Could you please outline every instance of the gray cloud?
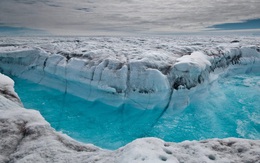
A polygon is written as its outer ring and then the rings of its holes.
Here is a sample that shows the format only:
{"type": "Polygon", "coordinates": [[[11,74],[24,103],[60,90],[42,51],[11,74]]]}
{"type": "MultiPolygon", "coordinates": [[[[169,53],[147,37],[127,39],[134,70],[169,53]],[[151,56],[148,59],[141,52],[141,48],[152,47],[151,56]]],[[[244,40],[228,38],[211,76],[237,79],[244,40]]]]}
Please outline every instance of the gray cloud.
{"type": "Polygon", "coordinates": [[[6,25],[40,29],[49,31],[55,34],[90,34],[111,33],[115,34],[120,33],[155,33],[188,32],[196,32],[205,30],[209,26],[222,23],[237,22],[244,20],[256,18],[260,18],[260,11],[259,13],[260,4],[259,0],[152,0],[154,1],[145,0],[141,1],[137,0],[58,0],[53,1],[47,0],[0,0],[0,21],[6,25]]]}

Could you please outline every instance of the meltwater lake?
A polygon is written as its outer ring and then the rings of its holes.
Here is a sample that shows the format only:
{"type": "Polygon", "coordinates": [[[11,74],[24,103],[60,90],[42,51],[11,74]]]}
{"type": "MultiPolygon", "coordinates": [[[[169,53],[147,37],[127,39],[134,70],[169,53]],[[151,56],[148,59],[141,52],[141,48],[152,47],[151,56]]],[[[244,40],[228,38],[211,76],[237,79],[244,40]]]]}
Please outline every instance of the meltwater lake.
{"type": "Polygon", "coordinates": [[[148,137],[157,137],[166,141],[179,142],[186,140],[200,140],[210,138],[220,138],[233,137],[253,139],[260,139],[260,71],[257,69],[243,71],[232,69],[221,75],[218,79],[191,95],[190,103],[185,109],[173,108],[169,108],[161,117],[162,109],[146,110],[125,105],[120,107],[115,107],[109,106],[98,101],[90,102],[75,96],[22,79],[14,77],[15,85],[15,89],[24,104],[25,108],[38,110],[51,125],[55,129],[64,133],[79,141],[86,143],[91,143],[103,148],[110,149],[116,149],[123,146],[137,138],[148,137]]]}

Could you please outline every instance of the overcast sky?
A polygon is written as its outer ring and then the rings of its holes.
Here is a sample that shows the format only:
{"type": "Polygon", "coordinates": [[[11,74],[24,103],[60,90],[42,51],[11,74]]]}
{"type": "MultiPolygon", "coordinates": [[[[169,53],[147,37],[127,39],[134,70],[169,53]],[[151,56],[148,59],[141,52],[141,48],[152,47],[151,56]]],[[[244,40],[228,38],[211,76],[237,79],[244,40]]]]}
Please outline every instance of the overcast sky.
{"type": "Polygon", "coordinates": [[[0,0],[0,26],[17,27],[22,27],[47,31],[52,34],[65,35],[92,35],[115,34],[158,34],[194,32],[202,32],[209,29],[208,27],[219,24],[228,23],[232,23],[244,21],[251,19],[260,19],[260,0],[0,0]]]}

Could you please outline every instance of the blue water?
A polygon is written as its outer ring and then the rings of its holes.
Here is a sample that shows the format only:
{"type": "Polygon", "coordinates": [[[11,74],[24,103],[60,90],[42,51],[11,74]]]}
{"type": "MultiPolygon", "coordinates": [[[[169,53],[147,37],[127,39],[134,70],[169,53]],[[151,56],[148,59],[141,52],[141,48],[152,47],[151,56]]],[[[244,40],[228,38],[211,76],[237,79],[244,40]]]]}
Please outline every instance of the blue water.
{"type": "MultiPolygon", "coordinates": [[[[15,88],[24,104],[25,108],[33,108],[40,111],[44,118],[57,130],[67,134],[77,140],[87,143],[92,143],[98,146],[109,149],[116,149],[124,145],[137,138],[146,137],[157,137],[169,141],[179,142],[186,140],[198,140],[210,138],[218,138],[233,137],[255,139],[260,139],[260,72],[236,73],[226,73],[223,77],[209,85],[208,87],[199,91],[191,98],[190,105],[181,111],[175,112],[167,112],[159,119],[162,109],[150,110],[143,110],[125,105],[119,108],[112,107],[98,102],[89,102],[80,98],[24,80],[23,79],[13,78],[16,83],[15,88]]],[[[170,108],[170,110],[178,110],[178,108],[170,108]]]]}

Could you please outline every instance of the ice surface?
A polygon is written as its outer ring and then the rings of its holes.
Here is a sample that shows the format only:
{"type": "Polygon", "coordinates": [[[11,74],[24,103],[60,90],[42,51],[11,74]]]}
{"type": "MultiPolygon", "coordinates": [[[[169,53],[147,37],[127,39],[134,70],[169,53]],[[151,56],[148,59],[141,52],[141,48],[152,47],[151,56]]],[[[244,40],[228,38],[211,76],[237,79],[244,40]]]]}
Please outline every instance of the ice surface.
{"type": "Polygon", "coordinates": [[[190,89],[208,80],[210,72],[214,71],[218,68],[223,68],[233,64],[238,64],[259,63],[259,48],[257,44],[259,37],[223,38],[219,37],[211,38],[196,37],[192,38],[187,37],[177,38],[142,38],[98,37],[94,38],[88,37],[69,38],[65,37],[47,37],[45,38],[2,38],[0,46],[0,69],[3,73],[16,76],[57,89],[70,93],[91,101],[100,101],[115,106],[121,106],[126,103],[142,109],[167,108],[178,105],[173,98],[177,98],[176,90],[184,88],[190,89]],[[229,43],[233,40],[242,40],[238,43],[229,43]]]}

